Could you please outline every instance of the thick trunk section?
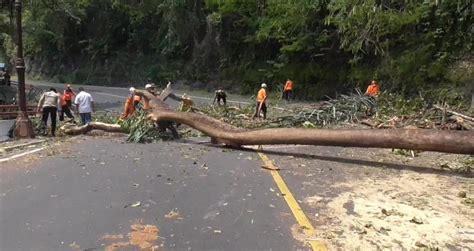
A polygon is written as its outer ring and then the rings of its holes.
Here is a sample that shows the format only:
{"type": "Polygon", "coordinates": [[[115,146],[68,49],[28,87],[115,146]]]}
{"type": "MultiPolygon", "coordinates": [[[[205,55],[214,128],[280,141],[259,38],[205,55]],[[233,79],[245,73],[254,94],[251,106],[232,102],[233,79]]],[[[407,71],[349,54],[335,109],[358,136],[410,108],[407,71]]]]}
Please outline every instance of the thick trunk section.
{"type": "Polygon", "coordinates": [[[420,129],[367,129],[355,130],[321,129],[281,128],[244,131],[212,118],[200,114],[163,111],[156,111],[151,114],[151,118],[155,120],[160,120],[173,121],[187,125],[196,129],[211,137],[215,143],[222,143],[234,146],[249,145],[297,144],[306,145],[318,145],[352,147],[379,148],[396,148],[416,150],[433,151],[451,153],[474,154],[474,132],[468,131],[447,131],[420,129]]]}
{"type": "MultiPolygon", "coordinates": [[[[230,145],[236,147],[247,145],[293,144],[375,148],[395,148],[465,154],[474,154],[474,131],[447,131],[420,129],[375,129],[353,130],[317,129],[284,128],[251,130],[244,130],[225,123],[221,121],[205,115],[193,113],[175,112],[170,109],[168,105],[163,102],[171,93],[171,89],[169,85],[157,98],[145,91],[136,90],[136,94],[150,100],[150,105],[153,109],[150,118],[156,121],[171,121],[187,125],[200,131],[211,137],[212,142],[230,145]]],[[[119,125],[109,125],[102,123],[93,123],[74,129],[65,132],[68,134],[80,134],[95,129],[115,132],[120,131],[119,125]]]]}

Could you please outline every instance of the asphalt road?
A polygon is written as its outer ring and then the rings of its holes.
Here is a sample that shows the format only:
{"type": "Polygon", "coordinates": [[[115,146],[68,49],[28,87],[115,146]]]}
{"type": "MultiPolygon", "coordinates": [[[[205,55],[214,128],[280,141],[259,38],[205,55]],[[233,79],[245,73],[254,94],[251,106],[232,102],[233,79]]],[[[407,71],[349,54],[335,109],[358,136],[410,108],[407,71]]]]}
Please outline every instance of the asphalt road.
{"type": "MultiPolygon", "coordinates": [[[[146,247],[158,246],[164,250],[312,250],[308,244],[296,239],[293,232],[298,222],[278,187],[269,171],[261,168],[264,163],[255,152],[230,150],[186,142],[166,142],[158,144],[126,144],[124,138],[97,138],[82,136],[71,138],[72,142],[59,147],[51,147],[38,153],[0,164],[0,250],[154,250],[146,247]],[[157,228],[148,241],[132,239],[138,235],[136,223],[157,228]]],[[[120,110],[128,93],[127,88],[84,86],[93,96],[98,107],[103,110],[120,110]]],[[[64,84],[27,81],[32,84],[45,90],[52,86],[62,92],[64,84]]],[[[199,105],[212,102],[212,95],[194,95],[188,92],[199,105]]],[[[229,100],[246,105],[246,98],[232,95],[229,100]]],[[[169,104],[176,105],[171,99],[169,104]]]]}
{"type": "MultiPolygon", "coordinates": [[[[94,99],[101,109],[110,110],[118,110],[122,109],[125,100],[129,93],[128,88],[85,85],[74,85],[73,89],[77,91],[77,88],[82,87],[93,96],[94,99]]],[[[196,104],[200,106],[211,104],[215,95],[212,93],[186,91],[187,95],[191,97],[196,104]]],[[[39,88],[46,90],[54,86],[58,91],[64,91],[65,85],[63,84],[28,80],[27,83],[39,88]]],[[[235,105],[249,105],[251,100],[247,97],[232,94],[228,94],[228,104],[235,105]]],[[[166,102],[174,106],[178,106],[178,102],[167,98],[166,102]]],[[[174,91],[175,94],[180,96],[185,93],[185,91],[179,89],[174,91]]],[[[142,88],[138,86],[135,88],[142,88]]]]}
{"type": "MultiPolygon", "coordinates": [[[[369,177],[375,179],[398,176],[405,171],[443,175],[447,175],[446,170],[435,170],[429,167],[386,162],[372,148],[370,151],[318,146],[264,146],[267,156],[281,168],[279,172],[262,169],[262,157],[252,150],[231,150],[200,143],[208,138],[148,144],[126,144],[124,137],[106,137],[78,136],[25,157],[0,163],[0,251],[57,250],[241,250],[322,250],[315,247],[336,236],[342,236],[355,229],[334,230],[339,224],[327,207],[327,203],[351,188],[339,184],[369,177]],[[287,187],[288,191],[282,191],[282,184],[287,187]]],[[[91,86],[85,86],[102,109],[120,109],[128,89],[91,86]]],[[[349,218],[355,214],[355,202],[349,199],[343,206],[349,218]]],[[[62,84],[34,83],[43,88],[54,86],[61,90],[62,84]]],[[[200,100],[207,102],[204,94],[200,100]]],[[[379,154],[389,151],[380,149],[379,154]]]]}
{"type": "Polygon", "coordinates": [[[107,139],[83,137],[83,140],[76,140],[54,152],[47,151],[27,162],[13,161],[1,167],[0,192],[0,250],[102,250],[129,242],[122,250],[152,250],[139,248],[139,243],[129,240],[133,234],[132,225],[137,223],[156,227],[159,231],[151,243],[167,250],[311,250],[293,238],[291,228],[296,222],[268,171],[260,168],[262,162],[255,152],[230,150],[182,142],[166,142],[159,144],[125,144],[123,138],[107,139]]]}
{"type": "Polygon", "coordinates": [[[8,134],[8,133],[10,129],[13,125],[14,124],[14,120],[0,120],[0,142],[2,142],[9,139],[8,134]]]}

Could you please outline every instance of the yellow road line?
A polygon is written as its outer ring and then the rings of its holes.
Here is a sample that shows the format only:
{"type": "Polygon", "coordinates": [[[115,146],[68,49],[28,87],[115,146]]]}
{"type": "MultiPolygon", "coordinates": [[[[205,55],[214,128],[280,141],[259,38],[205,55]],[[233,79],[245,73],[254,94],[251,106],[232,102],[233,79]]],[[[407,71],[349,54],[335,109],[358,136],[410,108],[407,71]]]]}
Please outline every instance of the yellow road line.
{"type": "MultiPolygon", "coordinates": [[[[323,251],[327,250],[326,246],[321,242],[315,240],[309,239],[314,237],[315,233],[316,233],[314,228],[302,209],[301,208],[277,170],[270,170],[270,172],[281,193],[285,199],[290,209],[298,223],[303,230],[308,239],[307,241],[311,246],[313,250],[323,251]]],[[[257,151],[258,154],[265,164],[270,168],[275,167],[272,160],[269,159],[263,152],[257,151]]]]}

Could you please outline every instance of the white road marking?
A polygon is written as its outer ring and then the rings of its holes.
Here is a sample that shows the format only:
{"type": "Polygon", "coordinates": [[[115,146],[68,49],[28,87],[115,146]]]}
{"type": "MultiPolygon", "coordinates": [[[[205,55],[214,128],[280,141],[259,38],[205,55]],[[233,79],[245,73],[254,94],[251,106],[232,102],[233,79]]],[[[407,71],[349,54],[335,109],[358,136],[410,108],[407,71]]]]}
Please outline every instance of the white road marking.
{"type": "Polygon", "coordinates": [[[46,148],[47,147],[43,147],[29,151],[14,155],[6,158],[0,159],[0,163],[6,162],[13,159],[28,155],[33,153],[38,152],[46,148]]]}
{"type": "Polygon", "coordinates": [[[122,98],[128,98],[125,96],[123,96],[112,94],[100,92],[93,92],[93,94],[105,95],[108,96],[122,98]]]}
{"type": "MultiPolygon", "coordinates": [[[[192,96],[190,95],[191,98],[206,100],[210,100],[209,101],[213,100],[213,98],[206,97],[196,96],[192,96]]],[[[248,104],[252,104],[249,102],[243,101],[239,101],[229,100],[226,102],[233,103],[248,104]]],[[[181,96],[183,94],[176,94],[177,96],[181,96]]]]}
{"type": "MultiPolygon", "coordinates": [[[[95,88],[103,88],[121,90],[127,91],[127,88],[121,87],[98,86],[88,85],[75,85],[76,87],[95,88]]],[[[93,94],[96,94],[109,96],[121,98],[125,98],[128,96],[123,96],[119,95],[111,94],[100,92],[93,92],[93,94]]],[[[51,84],[56,85],[61,85],[63,84],[55,83],[50,83],[32,82],[32,85],[49,86],[51,86],[51,84]]],[[[198,96],[189,96],[192,98],[204,100],[209,100],[209,101],[213,100],[213,98],[198,96]]],[[[250,102],[244,101],[228,100],[229,103],[252,104],[250,102]]],[[[177,96],[181,96],[183,94],[176,93],[177,96]]]]}
{"type": "MultiPolygon", "coordinates": [[[[267,149],[281,149],[296,148],[307,147],[310,145],[261,145],[266,147],[264,148],[267,149]]],[[[244,145],[243,147],[251,149],[258,150],[258,146],[252,145],[244,145]]]]}
{"type": "MultiPolygon", "coordinates": [[[[100,92],[93,92],[93,94],[96,94],[109,96],[121,98],[128,98],[125,96],[123,96],[112,94],[100,92]]],[[[198,96],[190,96],[191,98],[205,100],[212,100],[211,98],[198,96]]],[[[250,102],[242,101],[236,101],[230,100],[227,102],[232,103],[249,104],[250,104],[250,102]]],[[[177,96],[181,96],[183,94],[176,93],[177,96]]]]}

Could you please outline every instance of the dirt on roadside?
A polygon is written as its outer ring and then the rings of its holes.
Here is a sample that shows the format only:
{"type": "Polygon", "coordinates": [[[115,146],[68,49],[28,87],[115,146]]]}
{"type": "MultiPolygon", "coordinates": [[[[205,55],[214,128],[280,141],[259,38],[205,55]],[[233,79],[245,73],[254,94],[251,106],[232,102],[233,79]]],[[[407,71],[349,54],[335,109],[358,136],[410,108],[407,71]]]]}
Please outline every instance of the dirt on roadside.
{"type": "Polygon", "coordinates": [[[307,238],[315,238],[327,244],[329,250],[418,250],[474,250],[474,180],[471,169],[474,158],[469,156],[428,152],[411,155],[401,155],[395,151],[386,150],[344,149],[334,157],[316,157],[325,160],[329,160],[328,165],[323,162],[315,162],[296,158],[296,161],[303,161],[307,164],[297,164],[298,168],[291,169],[291,173],[298,176],[308,176],[311,172],[301,167],[321,167],[321,173],[304,182],[302,186],[307,196],[301,201],[303,206],[314,223],[317,234],[307,238]],[[324,182],[324,177],[332,177],[345,177],[333,179],[333,183],[319,184],[313,188],[304,184],[316,183],[315,177],[322,177],[324,182]],[[356,164],[338,168],[344,158],[355,160],[356,164]],[[363,165],[368,164],[380,163],[380,167],[363,165]],[[322,193],[320,187],[324,186],[326,191],[322,193]],[[328,172],[336,173],[327,175],[328,172]]]}

